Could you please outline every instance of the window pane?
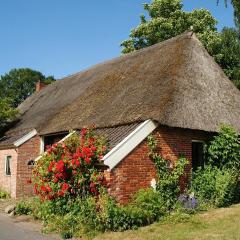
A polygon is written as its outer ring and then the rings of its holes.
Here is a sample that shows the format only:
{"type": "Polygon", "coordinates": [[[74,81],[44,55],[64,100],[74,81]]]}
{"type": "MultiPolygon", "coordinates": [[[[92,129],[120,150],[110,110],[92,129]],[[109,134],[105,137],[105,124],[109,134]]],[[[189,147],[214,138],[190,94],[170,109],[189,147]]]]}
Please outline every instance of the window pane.
{"type": "Polygon", "coordinates": [[[6,159],[6,175],[11,175],[11,156],[7,156],[6,159]]]}

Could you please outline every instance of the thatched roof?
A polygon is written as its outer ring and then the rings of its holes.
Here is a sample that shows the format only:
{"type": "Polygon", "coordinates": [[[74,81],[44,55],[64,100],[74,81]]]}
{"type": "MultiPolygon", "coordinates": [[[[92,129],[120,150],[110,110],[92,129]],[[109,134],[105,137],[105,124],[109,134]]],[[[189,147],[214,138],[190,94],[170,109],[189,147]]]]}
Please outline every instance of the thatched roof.
{"type": "Polygon", "coordinates": [[[20,122],[15,126],[14,130],[28,128],[36,128],[41,135],[73,129],[77,129],[94,124],[98,127],[109,127],[148,119],[152,119],[164,125],[175,127],[208,131],[214,132],[219,130],[220,123],[231,124],[240,132],[240,92],[225,75],[194,34],[188,32],[166,41],[95,66],[87,70],[59,80],[37,93],[35,93],[19,106],[21,114],[20,122]]]}

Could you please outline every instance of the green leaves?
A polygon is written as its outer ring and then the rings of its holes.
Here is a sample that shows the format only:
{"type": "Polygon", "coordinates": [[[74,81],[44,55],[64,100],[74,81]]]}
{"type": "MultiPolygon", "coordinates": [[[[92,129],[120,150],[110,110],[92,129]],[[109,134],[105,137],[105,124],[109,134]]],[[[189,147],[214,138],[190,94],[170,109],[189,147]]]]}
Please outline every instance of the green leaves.
{"type": "Polygon", "coordinates": [[[240,140],[239,136],[234,130],[234,129],[229,126],[222,126],[220,133],[216,136],[214,138],[210,143],[208,147],[206,152],[208,163],[212,165],[216,166],[222,169],[222,168],[226,167],[227,168],[234,168],[239,171],[240,165],[240,140]]]}
{"type": "Polygon", "coordinates": [[[12,107],[16,107],[28,97],[35,91],[35,84],[39,81],[46,83],[50,83],[56,80],[52,76],[46,77],[41,73],[37,71],[32,70],[28,68],[21,68],[19,69],[12,69],[11,71],[0,78],[0,99],[6,98],[10,98],[12,101],[12,107]]]}
{"type": "Polygon", "coordinates": [[[12,100],[9,98],[2,98],[4,99],[0,99],[0,130],[5,127],[6,127],[8,123],[15,120],[17,115],[17,110],[11,107],[12,103],[12,100]]]}
{"type": "Polygon", "coordinates": [[[126,53],[146,47],[165,40],[180,34],[192,27],[196,33],[203,34],[207,32],[216,32],[216,27],[217,21],[214,19],[209,11],[204,9],[196,10],[191,12],[187,12],[183,11],[182,7],[183,7],[182,1],[178,0],[153,0],[152,3],[144,5],[144,8],[148,13],[151,19],[147,20],[141,15],[141,23],[135,28],[131,31],[130,36],[128,40],[122,42],[121,45],[123,48],[122,52],[126,53]]]}
{"type": "Polygon", "coordinates": [[[44,75],[39,72],[26,68],[20,69],[13,69],[8,73],[0,77],[0,131],[10,123],[10,122],[15,120],[18,112],[15,108],[21,103],[35,91],[35,86],[36,82],[41,81],[46,83],[50,83],[56,80],[51,76],[46,78],[44,75]]]}
{"type": "Polygon", "coordinates": [[[220,169],[214,166],[205,166],[205,169],[199,169],[193,173],[193,177],[192,184],[190,191],[195,193],[199,200],[203,203],[209,203],[214,205],[218,207],[225,207],[230,205],[234,203],[238,203],[240,199],[240,192],[238,175],[231,169],[220,169]]]}

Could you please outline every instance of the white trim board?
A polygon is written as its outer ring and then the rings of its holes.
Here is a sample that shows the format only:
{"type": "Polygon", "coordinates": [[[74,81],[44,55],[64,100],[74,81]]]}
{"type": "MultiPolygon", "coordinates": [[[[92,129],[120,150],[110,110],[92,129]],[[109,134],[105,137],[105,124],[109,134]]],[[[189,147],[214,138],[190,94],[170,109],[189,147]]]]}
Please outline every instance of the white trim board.
{"type": "Polygon", "coordinates": [[[144,122],[140,125],[124,139],[118,144],[109,152],[103,157],[104,163],[105,165],[109,166],[110,170],[111,170],[119,164],[122,160],[150,134],[157,128],[157,124],[153,121],[149,119],[144,122]]]}
{"type": "Polygon", "coordinates": [[[25,135],[19,139],[17,140],[13,143],[15,147],[19,147],[20,146],[29,140],[33,137],[37,135],[37,132],[35,128],[34,130],[33,130],[25,135]]]}

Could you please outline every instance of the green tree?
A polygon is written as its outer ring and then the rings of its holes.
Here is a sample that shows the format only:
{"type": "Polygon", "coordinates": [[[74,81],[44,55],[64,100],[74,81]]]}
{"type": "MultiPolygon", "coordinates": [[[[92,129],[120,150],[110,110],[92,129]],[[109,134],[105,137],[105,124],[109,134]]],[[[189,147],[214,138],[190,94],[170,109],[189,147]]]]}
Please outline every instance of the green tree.
{"type": "Polygon", "coordinates": [[[0,99],[5,99],[7,98],[12,100],[12,102],[11,106],[15,108],[35,91],[35,85],[38,81],[49,84],[50,83],[55,80],[52,76],[46,77],[40,72],[27,68],[21,68],[19,69],[13,69],[8,73],[0,77],[0,99]]]}
{"type": "Polygon", "coordinates": [[[237,38],[237,32],[232,29],[224,29],[222,33],[218,32],[216,27],[217,21],[207,9],[198,9],[191,12],[185,12],[183,9],[183,5],[181,0],[154,0],[149,4],[144,4],[144,9],[148,12],[149,18],[142,16],[140,24],[130,32],[130,37],[121,43],[122,48],[122,53],[128,53],[163,41],[180,34],[187,30],[192,29],[194,31],[209,53],[223,69],[229,78],[233,80],[236,85],[239,85],[239,41],[237,38]],[[231,54],[231,58],[229,58],[229,50],[231,54]]]}
{"type": "Polygon", "coordinates": [[[229,78],[234,82],[236,86],[240,89],[240,40],[238,37],[238,31],[232,28],[225,28],[222,30],[221,39],[221,48],[220,52],[222,57],[221,60],[221,66],[229,78]]]}
{"type": "Polygon", "coordinates": [[[12,100],[8,98],[3,98],[5,99],[0,99],[0,133],[2,129],[7,126],[8,123],[15,120],[16,119],[17,111],[17,110],[11,107],[12,103],[12,100]]]}
{"type": "Polygon", "coordinates": [[[217,31],[216,26],[217,22],[208,10],[203,9],[195,10],[191,12],[187,12],[183,11],[183,5],[181,0],[154,0],[149,4],[144,4],[144,8],[148,13],[150,19],[147,19],[145,16],[141,16],[141,21],[140,25],[133,29],[130,34],[130,38],[122,42],[121,45],[123,48],[122,52],[127,53],[158,43],[180,34],[187,30],[191,28],[195,31],[204,44],[211,53],[215,50],[217,45],[220,41],[220,35],[217,31]]]}
{"type": "Polygon", "coordinates": [[[219,167],[221,169],[225,167],[229,168],[233,168],[239,172],[240,162],[240,137],[239,135],[232,127],[228,126],[222,126],[220,131],[218,135],[216,135],[207,147],[206,150],[206,157],[208,164],[219,167]]]}

